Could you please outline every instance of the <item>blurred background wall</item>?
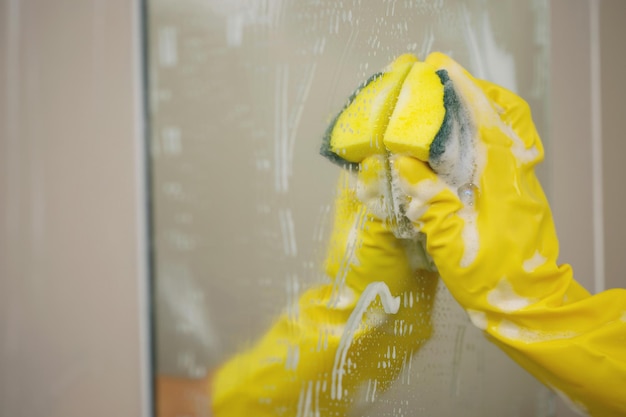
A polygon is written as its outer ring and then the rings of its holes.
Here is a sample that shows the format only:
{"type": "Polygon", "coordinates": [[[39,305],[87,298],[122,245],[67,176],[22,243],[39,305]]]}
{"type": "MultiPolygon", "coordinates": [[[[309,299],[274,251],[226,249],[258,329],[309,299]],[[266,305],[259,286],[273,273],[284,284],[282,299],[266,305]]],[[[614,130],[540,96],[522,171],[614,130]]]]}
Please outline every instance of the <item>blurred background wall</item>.
{"type": "MultiPolygon", "coordinates": [[[[0,416],[126,416],[149,415],[147,365],[146,273],[145,208],[140,66],[139,9],[137,2],[117,0],[1,0],[0,5],[0,416]]],[[[626,286],[620,249],[626,246],[626,223],[620,214],[626,198],[621,179],[626,176],[622,122],[626,112],[622,98],[626,96],[626,53],[620,43],[625,37],[626,3],[621,0],[552,0],[551,7],[552,54],[550,176],[553,208],[561,241],[561,260],[573,263],[577,277],[590,288],[626,286]]]]}

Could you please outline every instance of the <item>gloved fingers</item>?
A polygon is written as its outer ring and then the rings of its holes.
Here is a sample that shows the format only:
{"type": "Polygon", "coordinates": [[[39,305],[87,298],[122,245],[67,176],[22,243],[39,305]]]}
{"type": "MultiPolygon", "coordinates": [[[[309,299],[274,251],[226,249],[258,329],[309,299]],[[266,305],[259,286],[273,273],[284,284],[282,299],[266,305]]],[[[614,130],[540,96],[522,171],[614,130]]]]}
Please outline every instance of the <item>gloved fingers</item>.
{"type": "Polygon", "coordinates": [[[394,181],[406,198],[405,204],[407,217],[416,224],[420,231],[427,233],[431,231],[429,224],[423,224],[433,222],[438,223],[436,217],[441,216],[453,219],[458,212],[463,209],[464,205],[454,190],[434,173],[428,164],[410,156],[399,155],[391,158],[394,176],[394,181]]]}
{"type": "Polygon", "coordinates": [[[413,279],[416,269],[430,269],[432,264],[421,247],[406,240],[397,238],[393,233],[393,224],[387,219],[383,220],[369,210],[368,205],[387,213],[391,210],[389,200],[378,203],[381,198],[376,196],[378,186],[389,183],[380,160],[370,159],[363,164],[367,169],[363,169],[356,175],[343,171],[339,184],[339,189],[335,209],[335,219],[328,247],[325,269],[327,274],[333,281],[337,298],[352,291],[358,296],[371,282],[384,281],[394,296],[405,290],[413,279]],[[358,192],[365,194],[371,193],[372,197],[364,199],[367,204],[362,203],[357,197],[358,192]],[[359,182],[363,190],[357,191],[359,182]]]}
{"type": "Polygon", "coordinates": [[[513,146],[516,153],[525,152],[529,154],[525,159],[529,162],[536,163],[543,159],[544,151],[542,143],[534,124],[530,107],[526,101],[518,95],[511,91],[505,88],[488,81],[475,79],[475,81],[493,103],[504,125],[500,128],[511,137],[514,142],[513,146]]]}
{"type": "Polygon", "coordinates": [[[391,157],[393,179],[402,193],[406,196],[405,207],[406,216],[410,219],[418,230],[426,235],[427,252],[436,260],[443,259],[455,264],[461,262],[461,257],[465,253],[463,232],[467,221],[462,216],[467,207],[472,207],[475,201],[463,201],[459,196],[458,191],[453,189],[434,172],[428,164],[412,157],[401,155],[391,157]]]}
{"type": "Polygon", "coordinates": [[[489,82],[481,80],[475,78],[459,64],[451,58],[441,53],[436,52],[431,54],[424,61],[437,69],[446,71],[463,106],[474,126],[476,135],[485,143],[492,146],[503,145],[510,148],[520,164],[535,164],[543,159],[544,150],[532,120],[529,106],[521,97],[506,89],[489,82]]]}
{"type": "Polygon", "coordinates": [[[355,183],[352,175],[346,171],[341,171],[340,177],[338,181],[332,216],[332,227],[326,248],[325,269],[326,274],[333,279],[346,274],[344,270],[349,266],[349,259],[356,248],[356,243],[355,238],[358,231],[363,229],[363,223],[367,221],[366,210],[362,203],[356,198],[355,183]]]}
{"type": "Polygon", "coordinates": [[[382,221],[386,221],[390,219],[394,216],[394,209],[393,198],[390,193],[387,156],[381,155],[375,155],[365,158],[359,165],[359,169],[357,174],[356,195],[359,201],[365,205],[370,213],[382,221]]]}
{"type": "Polygon", "coordinates": [[[424,62],[432,66],[438,71],[444,70],[452,82],[455,90],[462,99],[464,105],[465,111],[469,112],[472,119],[476,125],[497,125],[499,116],[491,101],[480,87],[474,77],[463,67],[453,59],[446,55],[438,52],[433,52],[428,56],[424,62]]]}

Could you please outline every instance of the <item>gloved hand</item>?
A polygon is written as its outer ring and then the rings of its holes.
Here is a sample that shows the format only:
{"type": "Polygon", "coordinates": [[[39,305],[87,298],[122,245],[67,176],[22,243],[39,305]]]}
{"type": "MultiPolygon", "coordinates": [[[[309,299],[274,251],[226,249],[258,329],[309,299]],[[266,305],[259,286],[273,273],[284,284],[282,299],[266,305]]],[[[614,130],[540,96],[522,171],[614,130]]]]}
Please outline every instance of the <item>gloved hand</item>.
{"type": "MultiPolygon", "coordinates": [[[[331,142],[327,148],[338,156],[348,155],[346,163],[354,164],[368,156],[389,152],[391,186],[396,192],[397,205],[420,233],[426,234],[426,247],[449,291],[467,312],[472,322],[510,356],[545,384],[570,401],[573,406],[593,416],[626,416],[626,290],[616,289],[592,296],[575,281],[570,266],[557,264],[558,242],[548,203],[534,172],[534,165],[543,159],[543,148],[533,123],[528,105],[513,93],[488,82],[475,79],[457,63],[443,54],[435,53],[409,71],[397,72],[400,88],[386,122],[376,146],[353,142],[353,149],[348,149],[339,141],[331,142]],[[440,83],[432,81],[436,75],[440,83]]],[[[344,124],[336,134],[350,132],[350,124],[344,124]]],[[[382,91],[379,101],[392,100],[382,91]]]]}
{"type": "MultiPolygon", "coordinates": [[[[218,371],[213,382],[213,412],[215,417],[299,415],[343,416],[361,401],[372,401],[386,389],[408,363],[412,355],[429,338],[431,331],[430,316],[438,279],[436,273],[424,270],[424,255],[420,245],[415,241],[396,239],[388,225],[367,211],[356,197],[357,192],[366,199],[376,193],[385,178],[377,158],[364,163],[358,174],[343,173],[336,202],[334,222],[325,267],[330,283],[308,291],[278,319],[269,331],[250,349],[235,356],[218,371]]],[[[376,210],[387,210],[380,204],[376,210]]]]}

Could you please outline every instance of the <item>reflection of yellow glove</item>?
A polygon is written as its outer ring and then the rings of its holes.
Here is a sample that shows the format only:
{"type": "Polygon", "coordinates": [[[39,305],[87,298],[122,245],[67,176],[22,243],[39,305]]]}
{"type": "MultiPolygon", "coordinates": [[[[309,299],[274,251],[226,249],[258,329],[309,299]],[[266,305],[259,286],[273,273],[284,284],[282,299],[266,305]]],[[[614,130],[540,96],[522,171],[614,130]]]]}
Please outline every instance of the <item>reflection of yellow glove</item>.
{"type": "MultiPolygon", "coordinates": [[[[454,61],[442,54],[436,53],[414,66],[427,76],[412,73],[399,79],[402,84],[396,104],[383,131],[382,144],[374,148],[364,143],[354,145],[357,157],[347,162],[357,163],[362,156],[381,154],[380,148],[390,151],[392,187],[405,198],[398,204],[417,229],[427,236],[427,249],[451,293],[466,310],[474,324],[483,330],[497,345],[544,383],[572,402],[574,406],[594,416],[626,416],[626,291],[615,289],[591,297],[575,280],[568,265],[557,265],[558,243],[548,203],[533,170],[535,164],[543,159],[543,149],[533,123],[528,105],[516,95],[496,85],[475,79],[454,61]],[[432,126],[438,119],[441,129],[433,135],[432,126]],[[441,83],[431,83],[432,74],[437,74],[441,83]]],[[[329,147],[341,157],[343,148],[335,142],[329,147]]],[[[342,134],[349,135],[350,129],[342,125],[342,134]]]]}
{"type": "MultiPolygon", "coordinates": [[[[309,290],[283,315],[254,347],[232,359],[219,370],[213,383],[213,412],[216,417],[248,416],[343,415],[360,401],[372,401],[390,385],[431,332],[430,315],[437,282],[436,274],[419,269],[421,248],[416,242],[397,239],[381,221],[372,217],[355,197],[354,187],[348,187],[349,174],[344,174],[336,204],[335,222],[326,263],[326,272],[332,280],[330,284],[309,290]]],[[[371,169],[363,169],[358,175],[359,192],[366,194],[377,188],[380,169],[373,160],[371,169]]]]}

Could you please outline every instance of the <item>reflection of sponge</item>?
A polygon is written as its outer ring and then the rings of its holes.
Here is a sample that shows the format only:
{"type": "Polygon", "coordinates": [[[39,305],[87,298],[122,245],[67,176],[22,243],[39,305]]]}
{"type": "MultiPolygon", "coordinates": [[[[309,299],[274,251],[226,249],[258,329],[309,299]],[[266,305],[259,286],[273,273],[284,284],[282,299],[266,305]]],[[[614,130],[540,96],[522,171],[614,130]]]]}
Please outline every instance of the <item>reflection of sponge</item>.
{"type": "Polygon", "coordinates": [[[354,92],[345,108],[339,114],[328,128],[321,151],[322,155],[341,165],[356,165],[368,156],[390,152],[407,154],[428,162],[431,145],[444,123],[446,112],[444,104],[444,86],[441,77],[431,65],[418,61],[413,55],[405,54],[396,59],[386,70],[373,76],[354,92]]]}
{"type": "Polygon", "coordinates": [[[385,133],[384,144],[389,151],[396,153],[405,153],[424,161],[428,161],[431,144],[442,126],[446,112],[444,105],[444,87],[440,78],[433,67],[423,62],[418,62],[413,66],[402,87],[397,102],[385,133]]]}
{"type": "Polygon", "coordinates": [[[392,113],[403,82],[417,58],[409,53],[399,57],[382,72],[374,75],[353,93],[346,106],[329,126],[322,146],[321,153],[333,161],[345,165],[361,162],[364,158],[370,155],[384,153],[383,137],[389,118],[392,113]]]}

